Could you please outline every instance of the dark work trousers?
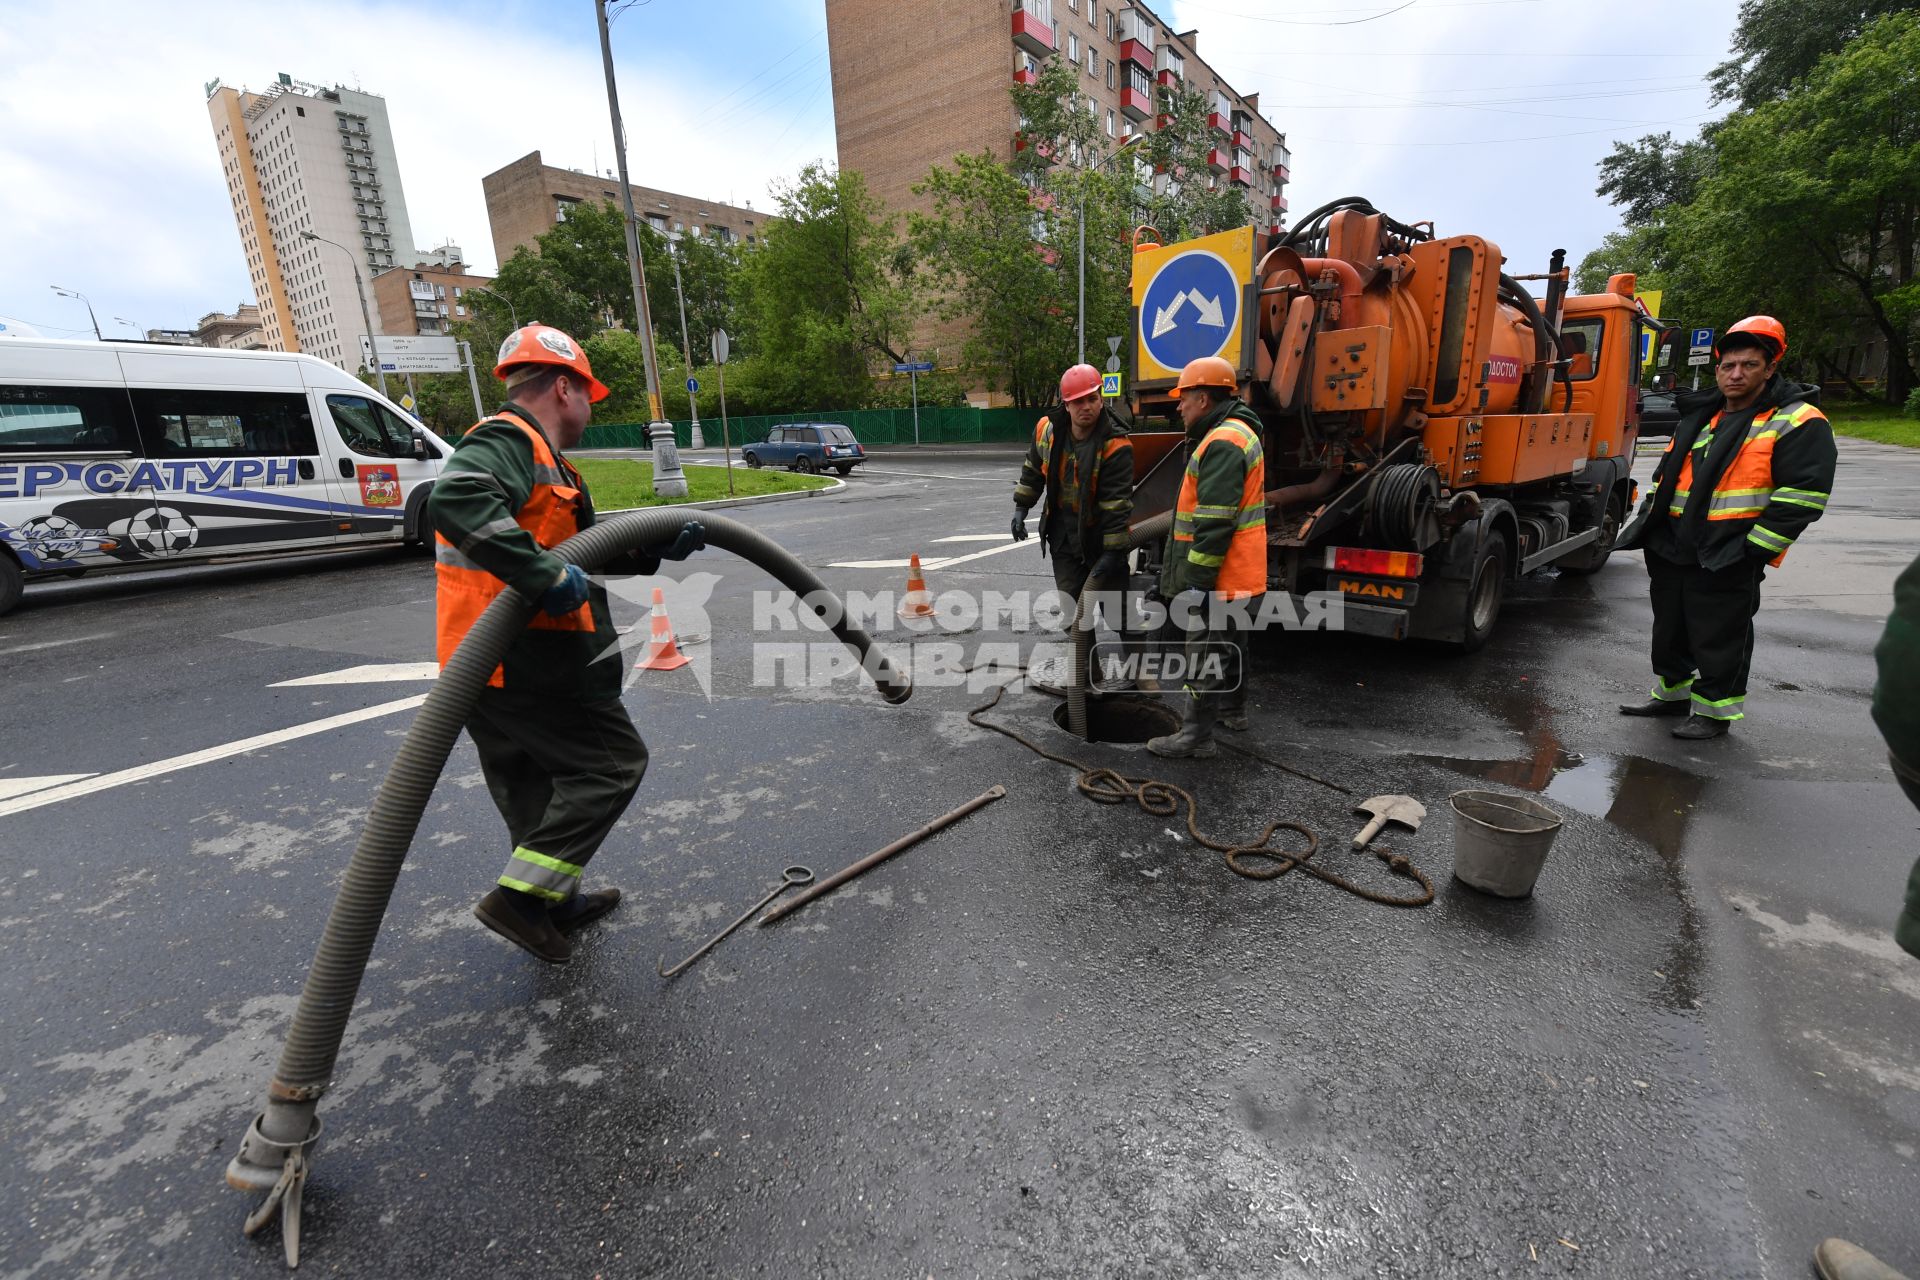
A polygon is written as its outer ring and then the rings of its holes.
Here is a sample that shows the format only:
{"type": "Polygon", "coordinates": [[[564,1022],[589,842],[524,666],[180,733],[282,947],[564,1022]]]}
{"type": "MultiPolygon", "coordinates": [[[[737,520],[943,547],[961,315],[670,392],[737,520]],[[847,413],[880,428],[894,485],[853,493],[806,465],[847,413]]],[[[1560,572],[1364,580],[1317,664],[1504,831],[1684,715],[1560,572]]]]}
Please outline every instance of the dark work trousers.
{"type": "Polygon", "coordinates": [[[1754,639],[1753,618],[1760,604],[1765,562],[1751,558],[1724,569],[1712,571],[1671,561],[1650,549],[1645,553],[1654,616],[1650,656],[1657,679],[1652,696],[1663,701],[1690,698],[1692,714],[1724,720],[1742,719],[1754,639]]]}
{"type": "Polygon", "coordinates": [[[1222,617],[1220,626],[1206,625],[1206,615],[1196,613],[1196,620],[1204,623],[1191,631],[1184,631],[1177,620],[1170,615],[1159,632],[1159,638],[1166,651],[1184,650],[1190,670],[1201,670],[1201,661],[1208,653],[1216,653],[1228,645],[1234,651],[1224,670],[1217,675],[1207,673],[1198,678],[1190,677],[1182,683],[1191,693],[1213,695],[1217,709],[1227,713],[1243,711],[1246,702],[1249,636],[1231,617],[1222,617]]]}
{"type": "MultiPolygon", "coordinates": [[[[528,850],[576,869],[566,878],[577,880],[577,870],[589,861],[633,799],[648,765],[648,753],[621,700],[586,704],[545,694],[520,693],[491,687],[483,690],[466,728],[476,747],[487,786],[519,853],[528,850]]],[[[524,880],[534,873],[510,865],[510,875],[524,880]]]]}

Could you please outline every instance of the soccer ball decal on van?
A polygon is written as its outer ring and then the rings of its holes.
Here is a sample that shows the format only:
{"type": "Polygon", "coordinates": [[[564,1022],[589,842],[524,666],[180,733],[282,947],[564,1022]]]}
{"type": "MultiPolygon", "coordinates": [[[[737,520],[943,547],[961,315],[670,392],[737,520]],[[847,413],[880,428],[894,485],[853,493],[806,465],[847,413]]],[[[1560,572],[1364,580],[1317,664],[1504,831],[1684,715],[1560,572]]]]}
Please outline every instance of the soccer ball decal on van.
{"type": "Polygon", "coordinates": [[[155,506],[141,509],[128,522],[128,538],[136,549],[148,556],[166,557],[184,553],[197,545],[200,530],[192,520],[173,507],[155,506]]]}

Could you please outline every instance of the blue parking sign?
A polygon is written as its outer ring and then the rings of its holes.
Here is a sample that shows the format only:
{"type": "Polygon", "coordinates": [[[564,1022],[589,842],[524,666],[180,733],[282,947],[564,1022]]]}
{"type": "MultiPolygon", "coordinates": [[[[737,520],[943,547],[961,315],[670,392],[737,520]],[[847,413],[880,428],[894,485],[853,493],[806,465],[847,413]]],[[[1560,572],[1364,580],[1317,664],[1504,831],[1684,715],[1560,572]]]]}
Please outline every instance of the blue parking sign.
{"type": "Polygon", "coordinates": [[[1711,328],[1696,328],[1692,330],[1690,346],[1696,349],[1706,349],[1712,347],[1715,331],[1711,328]]]}

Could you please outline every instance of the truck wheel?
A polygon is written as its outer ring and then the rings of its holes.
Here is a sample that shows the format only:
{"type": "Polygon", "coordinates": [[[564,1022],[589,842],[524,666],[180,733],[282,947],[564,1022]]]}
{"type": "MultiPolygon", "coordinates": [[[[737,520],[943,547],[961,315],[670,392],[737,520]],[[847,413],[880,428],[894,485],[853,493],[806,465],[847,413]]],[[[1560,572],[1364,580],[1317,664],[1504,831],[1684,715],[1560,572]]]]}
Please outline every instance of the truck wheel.
{"type": "Polygon", "coordinates": [[[1483,647],[1492,634],[1503,602],[1509,555],[1505,536],[1496,533],[1488,535],[1477,556],[1466,597],[1461,639],[1458,645],[1461,652],[1473,652],[1483,647]]]}
{"type": "Polygon", "coordinates": [[[9,612],[20,602],[24,589],[24,575],[20,566],[10,554],[0,550],[0,615],[9,612]]]}
{"type": "Polygon", "coordinates": [[[809,456],[801,455],[796,459],[795,466],[796,470],[803,474],[812,474],[815,470],[815,463],[809,456]]]}
{"type": "Polygon", "coordinates": [[[1623,494],[1616,492],[1608,499],[1599,539],[1567,559],[1556,563],[1563,572],[1579,575],[1587,575],[1599,572],[1607,562],[1614,547],[1625,516],[1625,500],[1623,494]]]}

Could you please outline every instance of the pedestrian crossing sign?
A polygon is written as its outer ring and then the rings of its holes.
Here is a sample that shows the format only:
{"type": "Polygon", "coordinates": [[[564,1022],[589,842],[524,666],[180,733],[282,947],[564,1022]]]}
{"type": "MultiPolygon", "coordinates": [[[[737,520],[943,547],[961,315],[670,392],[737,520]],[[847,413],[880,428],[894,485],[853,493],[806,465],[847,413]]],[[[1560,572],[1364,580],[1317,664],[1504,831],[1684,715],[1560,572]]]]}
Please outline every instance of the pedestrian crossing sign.
{"type": "Polygon", "coordinates": [[[1102,397],[1111,399],[1120,397],[1122,393],[1122,375],[1116,371],[1102,374],[1102,397]]]}

